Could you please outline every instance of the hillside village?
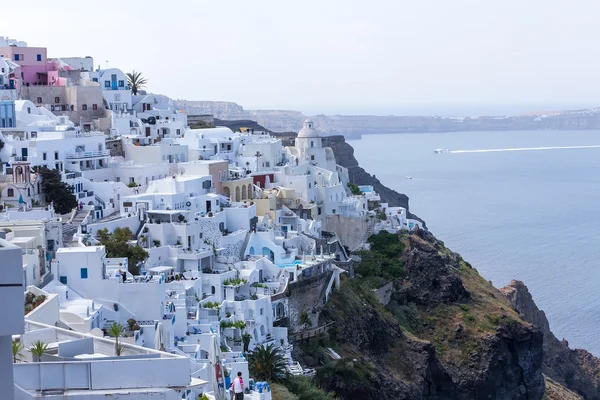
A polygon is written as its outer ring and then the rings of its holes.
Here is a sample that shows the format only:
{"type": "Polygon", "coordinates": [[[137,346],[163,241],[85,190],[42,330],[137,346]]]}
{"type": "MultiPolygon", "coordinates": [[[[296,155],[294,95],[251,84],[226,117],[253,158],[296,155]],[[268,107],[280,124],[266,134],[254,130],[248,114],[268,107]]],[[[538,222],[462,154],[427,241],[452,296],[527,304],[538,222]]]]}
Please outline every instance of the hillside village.
{"type": "Polygon", "coordinates": [[[0,358],[0,388],[14,388],[14,399],[31,399],[58,393],[71,399],[93,399],[116,393],[119,399],[224,399],[233,375],[241,371],[248,399],[271,399],[269,382],[254,380],[249,371],[247,352],[271,346],[280,350],[290,374],[307,375],[313,373],[291,356],[295,343],[328,329],[318,317],[344,274],[352,275],[356,257],[349,252],[364,248],[371,233],[411,231],[422,223],[409,217],[406,209],[383,203],[373,187],[354,185],[311,119],[303,122],[292,147],[266,132],[242,128],[236,131],[215,125],[211,115],[188,115],[164,97],[147,93],[120,68],[100,69],[91,57],[48,57],[46,48],[28,46],[25,42],[0,37],[0,267],[0,299],[5,307],[0,328],[0,354],[12,356],[0,358]],[[25,350],[38,346],[46,348],[36,353],[25,350]],[[22,347],[17,361],[13,347],[22,347]]]}

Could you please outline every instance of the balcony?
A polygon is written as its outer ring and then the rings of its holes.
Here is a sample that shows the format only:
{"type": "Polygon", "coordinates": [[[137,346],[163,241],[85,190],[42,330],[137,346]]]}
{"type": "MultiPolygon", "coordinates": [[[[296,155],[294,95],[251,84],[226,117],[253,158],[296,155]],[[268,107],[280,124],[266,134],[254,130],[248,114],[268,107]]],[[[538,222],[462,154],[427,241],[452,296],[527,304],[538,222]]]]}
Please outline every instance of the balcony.
{"type": "Polygon", "coordinates": [[[77,159],[98,158],[102,158],[110,156],[110,151],[108,150],[102,150],[100,151],[93,151],[69,153],[66,155],[66,159],[77,159]]]}

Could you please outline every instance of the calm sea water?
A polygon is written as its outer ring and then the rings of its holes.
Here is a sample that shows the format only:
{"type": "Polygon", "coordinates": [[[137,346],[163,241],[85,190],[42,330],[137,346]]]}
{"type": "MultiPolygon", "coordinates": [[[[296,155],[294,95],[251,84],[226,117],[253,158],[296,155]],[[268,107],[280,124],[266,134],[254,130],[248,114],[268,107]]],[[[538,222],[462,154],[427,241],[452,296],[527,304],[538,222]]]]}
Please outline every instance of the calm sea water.
{"type": "Polygon", "coordinates": [[[349,141],[361,166],[392,188],[410,196],[410,210],[426,220],[429,229],[448,246],[459,253],[497,287],[503,287],[513,278],[526,282],[538,306],[546,312],[552,329],[557,337],[567,339],[572,347],[584,348],[600,356],[600,216],[600,148],[434,154],[435,147],[459,150],[600,145],[600,131],[513,131],[509,132],[473,132],[429,134],[368,135],[359,140],[349,141]]]}

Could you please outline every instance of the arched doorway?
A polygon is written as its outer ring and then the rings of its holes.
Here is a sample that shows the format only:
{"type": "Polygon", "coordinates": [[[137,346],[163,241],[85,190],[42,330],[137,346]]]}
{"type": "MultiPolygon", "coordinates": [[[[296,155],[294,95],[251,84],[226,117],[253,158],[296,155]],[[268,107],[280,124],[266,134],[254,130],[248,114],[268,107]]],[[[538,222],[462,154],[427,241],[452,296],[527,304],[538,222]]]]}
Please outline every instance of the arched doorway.
{"type": "Polygon", "coordinates": [[[247,196],[248,194],[248,199],[253,199],[253,197],[254,193],[252,184],[248,184],[248,191],[247,196]]]}
{"type": "Polygon", "coordinates": [[[223,194],[224,196],[229,198],[230,196],[230,188],[226,186],[224,187],[223,188],[223,194]]]}
{"type": "Polygon", "coordinates": [[[238,187],[240,186],[236,187],[235,192],[235,201],[238,202],[240,201],[240,187],[238,187]]]}
{"type": "Polygon", "coordinates": [[[246,188],[246,186],[244,185],[242,185],[241,195],[241,199],[244,200],[248,199],[247,198],[246,193],[247,193],[246,188]]]}

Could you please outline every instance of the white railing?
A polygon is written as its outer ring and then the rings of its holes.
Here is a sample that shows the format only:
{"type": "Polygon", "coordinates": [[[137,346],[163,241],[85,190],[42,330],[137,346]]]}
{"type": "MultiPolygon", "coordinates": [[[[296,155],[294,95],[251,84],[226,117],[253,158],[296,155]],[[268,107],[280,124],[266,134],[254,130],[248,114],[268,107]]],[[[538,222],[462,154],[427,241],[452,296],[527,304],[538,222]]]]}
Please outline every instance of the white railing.
{"type": "Polygon", "coordinates": [[[110,156],[110,151],[108,150],[102,150],[100,151],[88,151],[82,152],[68,153],[66,156],[67,159],[81,159],[88,158],[101,157],[105,157],[110,156]]]}

